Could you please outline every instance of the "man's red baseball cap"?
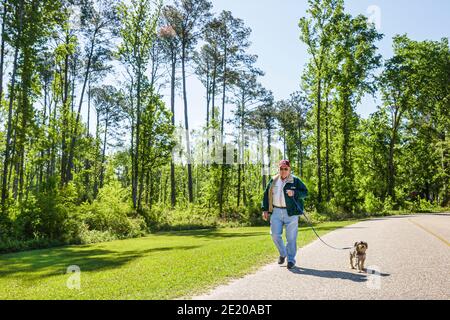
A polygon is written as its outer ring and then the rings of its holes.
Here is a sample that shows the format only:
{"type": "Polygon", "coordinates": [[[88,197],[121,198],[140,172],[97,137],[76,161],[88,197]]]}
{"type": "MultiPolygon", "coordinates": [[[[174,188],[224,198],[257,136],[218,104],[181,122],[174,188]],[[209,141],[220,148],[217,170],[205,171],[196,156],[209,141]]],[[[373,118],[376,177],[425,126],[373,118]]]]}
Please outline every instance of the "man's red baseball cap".
{"type": "Polygon", "coordinates": [[[281,160],[279,163],[279,168],[284,167],[289,167],[290,169],[290,161],[288,160],[281,160]]]}

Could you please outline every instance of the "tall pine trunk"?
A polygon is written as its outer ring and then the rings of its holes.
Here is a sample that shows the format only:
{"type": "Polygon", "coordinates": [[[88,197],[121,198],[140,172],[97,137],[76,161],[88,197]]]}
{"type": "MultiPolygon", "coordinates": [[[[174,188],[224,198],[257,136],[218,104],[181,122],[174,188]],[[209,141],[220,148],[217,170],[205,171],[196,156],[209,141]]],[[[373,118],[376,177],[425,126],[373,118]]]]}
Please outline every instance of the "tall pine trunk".
{"type": "Polygon", "coordinates": [[[326,179],[327,197],[327,201],[328,203],[331,199],[331,192],[330,171],[330,165],[329,161],[330,157],[329,156],[330,152],[329,133],[329,100],[328,91],[326,95],[325,117],[325,127],[326,133],[325,131],[326,139],[326,160],[325,158],[326,164],[326,179]]]}
{"type": "Polygon", "coordinates": [[[67,171],[65,175],[65,183],[72,180],[73,158],[74,158],[75,146],[78,133],[78,128],[80,121],[81,114],[81,110],[83,103],[84,95],[88,81],[91,67],[96,37],[98,30],[99,29],[95,29],[89,53],[87,65],[80,97],[75,124],[72,135],[69,150],[68,158],[68,162],[66,168],[67,171]]]}
{"type": "Polygon", "coordinates": [[[3,3],[2,24],[1,31],[1,35],[2,41],[1,39],[0,56],[0,101],[2,101],[3,97],[3,75],[4,67],[5,47],[5,29],[6,21],[7,7],[6,5],[7,1],[5,0],[3,3]]]}
{"type": "Polygon", "coordinates": [[[68,154],[67,145],[67,139],[66,135],[69,130],[69,111],[68,100],[69,82],[68,78],[69,70],[69,50],[68,50],[70,38],[69,39],[69,34],[67,31],[66,36],[66,46],[67,52],[65,56],[64,67],[64,75],[63,98],[62,114],[63,119],[62,124],[62,140],[61,153],[62,151],[61,160],[61,167],[60,171],[61,179],[61,187],[67,183],[67,178],[66,174],[68,154]]]}
{"type": "Polygon", "coordinates": [[[188,117],[188,105],[187,101],[186,80],[186,72],[185,68],[186,56],[186,51],[185,42],[182,45],[182,74],[183,90],[184,112],[185,127],[186,145],[187,160],[188,182],[188,197],[190,203],[193,203],[193,191],[192,170],[192,164],[190,142],[189,124],[188,117]]]}
{"type": "MultiPolygon", "coordinates": [[[[4,212],[6,199],[8,195],[7,193],[8,189],[8,168],[10,161],[10,155],[12,128],[13,106],[15,95],[16,76],[17,72],[18,59],[19,47],[17,43],[15,50],[13,62],[13,68],[12,72],[9,99],[8,115],[7,126],[7,135],[5,143],[5,153],[3,166],[2,189],[2,194],[1,201],[2,209],[4,212]]],[[[19,10],[19,31],[16,37],[20,37],[22,32],[24,8],[24,0],[21,0],[19,10]]]]}
{"type": "Polygon", "coordinates": [[[132,187],[133,201],[134,208],[140,210],[141,210],[138,192],[139,176],[139,171],[140,139],[141,114],[141,79],[142,75],[140,65],[137,76],[137,87],[136,116],[135,149],[134,156],[135,160],[134,161],[134,182],[132,187]]]}
{"type": "Polygon", "coordinates": [[[321,169],[322,171],[321,154],[321,90],[322,92],[321,87],[322,82],[320,73],[319,75],[318,73],[317,82],[318,80],[317,87],[317,116],[316,114],[317,120],[316,118],[317,124],[317,132],[316,136],[317,150],[316,149],[317,155],[317,161],[318,191],[318,203],[320,204],[322,201],[322,174],[321,169]]]}
{"type": "Polygon", "coordinates": [[[226,93],[227,68],[227,46],[225,46],[224,53],[224,64],[222,90],[222,102],[221,125],[221,130],[220,143],[222,151],[222,158],[221,175],[219,193],[219,210],[221,214],[223,210],[223,204],[224,184],[225,180],[226,160],[226,147],[224,144],[224,126],[226,93]]]}
{"type": "MultiPolygon", "coordinates": [[[[172,114],[171,121],[172,125],[175,126],[175,84],[176,78],[175,80],[176,74],[176,52],[172,52],[171,75],[171,110],[172,114]]],[[[175,167],[174,158],[175,154],[173,152],[172,154],[171,164],[170,171],[170,175],[171,197],[171,206],[173,209],[176,205],[176,196],[175,173],[175,167]]]]}
{"type": "Polygon", "coordinates": [[[102,188],[104,183],[104,174],[105,170],[106,154],[107,141],[108,121],[108,115],[106,116],[105,125],[105,129],[103,141],[102,155],[101,160],[101,165],[100,176],[99,187],[102,188]]]}

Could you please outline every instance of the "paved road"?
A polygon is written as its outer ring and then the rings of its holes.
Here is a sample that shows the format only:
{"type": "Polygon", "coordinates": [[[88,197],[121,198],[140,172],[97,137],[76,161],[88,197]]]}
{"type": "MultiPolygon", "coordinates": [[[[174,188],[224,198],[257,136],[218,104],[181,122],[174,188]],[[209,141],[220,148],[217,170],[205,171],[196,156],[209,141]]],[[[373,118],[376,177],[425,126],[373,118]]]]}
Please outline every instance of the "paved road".
{"type": "Polygon", "coordinates": [[[450,214],[443,214],[400,216],[379,218],[361,222],[335,231],[325,235],[323,239],[333,245],[342,247],[351,245],[356,241],[364,240],[368,242],[366,265],[369,273],[365,274],[350,269],[349,264],[348,251],[339,251],[330,249],[317,241],[299,249],[297,257],[297,267],[291,271],[284,266],[278,266],[275,262],[263,267],[255,273],[216,288],[202,296],[197,296],[192,299],[221,299],[228,300],[241,299],[245,300],[262,299],[423,299],[450,299],[450,214]]]}

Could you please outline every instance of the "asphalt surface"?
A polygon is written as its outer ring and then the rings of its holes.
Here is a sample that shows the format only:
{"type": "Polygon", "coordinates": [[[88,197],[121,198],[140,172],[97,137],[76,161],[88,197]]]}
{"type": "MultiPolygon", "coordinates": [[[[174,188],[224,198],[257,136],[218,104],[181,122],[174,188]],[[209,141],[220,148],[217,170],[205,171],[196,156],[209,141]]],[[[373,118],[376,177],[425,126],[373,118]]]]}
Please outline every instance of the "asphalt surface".
{"type": "Polygon", "coordinates": [[[317,299],[450,299],[450,213],[386,217],[378,218],[357,223],[329,233],[321,238],[334,246],[346,247],[362,240],[368,242],[366,263],[367,273],[359,273],[355,270],[350,269],[349,258],[349,251],[339,251],[328,248],[317,240],[298,250],[296,268],[288,270],[285,265],[279,266],[276,262],[278,257],[274,257],[274,263],[264,266],[255,273],[216,288],[192,299],[255,300],[276,299],[296,300],[317,299]]]}

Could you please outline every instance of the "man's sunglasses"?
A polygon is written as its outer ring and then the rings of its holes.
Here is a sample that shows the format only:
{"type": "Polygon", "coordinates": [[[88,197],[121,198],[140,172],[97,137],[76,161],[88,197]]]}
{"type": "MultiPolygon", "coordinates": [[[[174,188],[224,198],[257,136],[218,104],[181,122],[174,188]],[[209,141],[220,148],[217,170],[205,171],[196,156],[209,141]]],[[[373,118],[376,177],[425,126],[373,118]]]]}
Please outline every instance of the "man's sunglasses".
{"type": "Polygon", "coordinates": [[[280,171],[287,171],[290,169],[288,168],[280,168],[280,171]]]}

